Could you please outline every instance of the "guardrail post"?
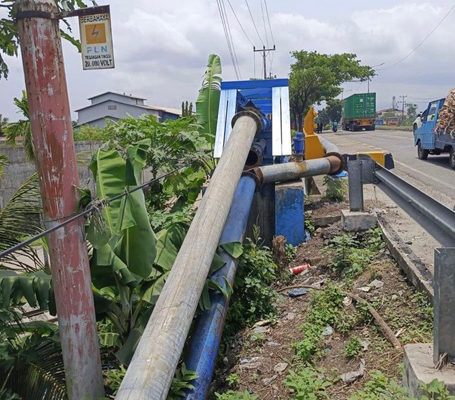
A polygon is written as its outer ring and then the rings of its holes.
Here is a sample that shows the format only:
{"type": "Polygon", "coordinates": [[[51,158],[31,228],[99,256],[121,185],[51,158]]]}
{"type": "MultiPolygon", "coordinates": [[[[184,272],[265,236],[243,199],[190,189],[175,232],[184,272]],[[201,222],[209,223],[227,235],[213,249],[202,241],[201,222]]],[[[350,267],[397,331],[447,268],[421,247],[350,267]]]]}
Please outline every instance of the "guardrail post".
{"type": "Polygon", "coordinates": [[[349,195],[350,212],[363,211],[364,209],[363,189],[362,174],[362,160],[348,160],[348,173],[349,195]]]}
{"type": "Polygon", "coordinates": [[[438,363],[441,355],[448,354],[450,360],[455,358],[455,342],[454,338],[455,324],[455,248],[440,248],[435,250],[434,292],[434,348],[433,353],[435,366],[438,363]]]}

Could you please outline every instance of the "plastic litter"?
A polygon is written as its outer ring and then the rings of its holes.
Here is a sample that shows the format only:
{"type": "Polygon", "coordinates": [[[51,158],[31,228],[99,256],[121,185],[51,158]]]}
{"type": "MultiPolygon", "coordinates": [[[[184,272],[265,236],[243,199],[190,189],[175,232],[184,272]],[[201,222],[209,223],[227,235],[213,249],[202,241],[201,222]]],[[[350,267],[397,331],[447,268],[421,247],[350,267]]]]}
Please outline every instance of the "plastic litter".
{"type": "Polygon", "coordinates": [[[294,289],[289,292],[289,297],[294,298],[302,296],[307,294],[307,290],[303,288],[297,288],[299,289],[294,289]]]}

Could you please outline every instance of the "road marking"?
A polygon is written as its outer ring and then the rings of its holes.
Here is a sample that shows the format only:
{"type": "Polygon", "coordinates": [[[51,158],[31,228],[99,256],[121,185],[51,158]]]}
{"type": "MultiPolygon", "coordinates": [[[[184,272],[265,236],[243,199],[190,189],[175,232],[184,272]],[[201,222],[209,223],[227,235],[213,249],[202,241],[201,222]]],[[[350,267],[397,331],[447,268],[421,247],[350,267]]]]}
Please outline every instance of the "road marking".
{"type": "Polygon", "coordinates": [[[440,180],[425,173],[413,168],[408,165],[396,160],[394,160],[396,164],[398,164],[406,168],[422,175],[429,179],[437,182],[453,190],[455,186],[451,186],[447,184],[447,183],[440,180]]]}

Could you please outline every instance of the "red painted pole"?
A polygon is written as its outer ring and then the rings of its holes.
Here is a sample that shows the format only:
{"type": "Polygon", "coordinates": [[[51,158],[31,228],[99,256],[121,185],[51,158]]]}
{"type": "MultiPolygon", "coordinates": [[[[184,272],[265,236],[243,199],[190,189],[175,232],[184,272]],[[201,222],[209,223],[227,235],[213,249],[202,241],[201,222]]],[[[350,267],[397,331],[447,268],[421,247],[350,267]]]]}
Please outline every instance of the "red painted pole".
{"type": "MultiPolygon", "coordinates": [[[[58,20],[50,18],[50,13],[57,13],[54,0],[17,0],[16,3],[22,56],[36,159],[36,163],[41,190],[45,222],[48,227],[63,221],[77,211],[78,205],[77,188],[79,184],[66,80],[58,20]]],[[[88,256],[82,219],[60,229],[49,235],[50,261],[58,315],[60,335],[66,374],[68,395],[70,400],[95,399],[103,396],[103,383],[88,256]]]]}

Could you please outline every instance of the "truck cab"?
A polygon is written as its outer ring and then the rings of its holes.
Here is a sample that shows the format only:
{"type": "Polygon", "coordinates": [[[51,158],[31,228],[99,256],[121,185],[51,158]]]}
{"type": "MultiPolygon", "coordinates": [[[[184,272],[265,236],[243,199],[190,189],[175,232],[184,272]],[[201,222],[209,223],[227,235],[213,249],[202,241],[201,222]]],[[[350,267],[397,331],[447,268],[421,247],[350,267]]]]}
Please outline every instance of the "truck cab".
{"type": "Polygon", "coordinates": [[[450,154],[449,161],[451,169],[455,169],[455,138],[451,137],[450,133],[441,132],[436,129],[436,123],[438,119],[439,113],[446,99],[441,99],[430,102],[426,110],[422,114],[420,118],[421,122],[421,126],[414,130],[414,145],[417,146],[417,150],[418,158],[425,161],[429,155],[439,155],[447,152],[450,154]]]}

